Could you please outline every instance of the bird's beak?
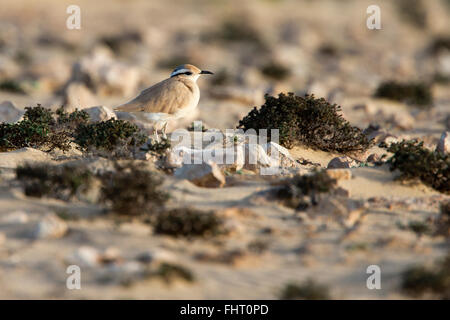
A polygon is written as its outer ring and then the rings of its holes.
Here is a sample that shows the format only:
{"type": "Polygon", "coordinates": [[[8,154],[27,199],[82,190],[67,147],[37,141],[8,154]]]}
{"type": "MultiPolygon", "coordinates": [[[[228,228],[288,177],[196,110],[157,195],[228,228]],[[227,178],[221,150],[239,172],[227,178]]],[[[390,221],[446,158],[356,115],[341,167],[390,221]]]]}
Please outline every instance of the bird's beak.
{"type": "Polygon", "coordinates": [[[213,72],[205,70],[203,70],[199,73],[202,74],[213,74],[213,72]]]}

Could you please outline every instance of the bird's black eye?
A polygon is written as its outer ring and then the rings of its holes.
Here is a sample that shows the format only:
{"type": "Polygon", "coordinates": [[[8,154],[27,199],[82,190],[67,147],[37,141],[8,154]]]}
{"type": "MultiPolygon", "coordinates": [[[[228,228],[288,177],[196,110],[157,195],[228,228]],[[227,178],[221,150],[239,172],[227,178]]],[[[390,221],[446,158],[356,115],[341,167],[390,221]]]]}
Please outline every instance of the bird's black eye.
{"type": "Polygon", "coordinates": [[[192,72],[187,72],[184,74],[188,75],[192,75],[192,72]]]}

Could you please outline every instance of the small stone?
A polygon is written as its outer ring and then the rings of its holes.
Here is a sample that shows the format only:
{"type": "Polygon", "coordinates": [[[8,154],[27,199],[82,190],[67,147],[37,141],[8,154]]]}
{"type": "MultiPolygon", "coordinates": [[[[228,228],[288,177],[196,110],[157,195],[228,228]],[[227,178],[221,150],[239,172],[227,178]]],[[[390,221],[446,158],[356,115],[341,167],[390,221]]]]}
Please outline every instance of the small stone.
{"type": "Polygon", "coordinates": [[[210,161],[208,162],[204,162],[200,164],[186,164],[179,168],[175,171],[174,176],[179,179],[186,179],[190,181],[196,185],[202,187],[215,188],[222,187],[225,183],[225,178],[221,171],[215,162],[210,161]]]}
{"type": "Polygon", "coordinates": [[[329,169],[325,171],[328,175],[330,177],[337,180],[349,180],[352,178],[352,174],[351,170],[347,169],[329,169]]]}
{"type": "Polygon", "coordinates": [[[337,157],[335,158],[334,158],[328,163],[327,168],[331,169],[342,168],[350,168],[350,166],[352,161],[353,160],[347,157],[337,157]]]}
{"type": "Polygon", "coordinates": [[[101,121],[106,121],[110,119],[117,119],[116,114],[111,110],[103,106],[97,106],[89,108],[83,110],[88,113],[90,117],[90,121],[96,122],[101,121]]]}
{"type": "Polygon", "coordinates": [[[0,122],[14,123],[20,120],[24,113],[23,111],[16,108],[12,102],[8,101],[3,101],[0,105],[0,122]]]}
{"type": "Polygon", "coordinates": [[[85,266],[86,267],[92,267],[97,266],[100,264],[101,260],[101,256],[97,249],[94,248],[89,246],[82,246],[77,249],[74,253],[67,258],[68,263],[77,265],[81,267],[85,266]]]}
{"type": "Polygon", "coordinates": [[[170,252],[166,250],[162,249],[152,249],[154,250],[147,251],[140,254],[136,257],[136,260],[143,263],[155,263],[168,262],[172,263],[177,261],[176,256],[170,252]]]}
{"type": "Polygon", "coordinates": [[[55,215],[51,214],[45,216],[37,225],[34,231],[34,237],[40,239],[47,239],[54,238],[54,239],[63,237],[68,231],[68,227],[66,223],[55,215]]]}
{"type": "Polygon", "coordinates": [[[389,120],[397,127],[404,130],[412,129],[413,128],[415,123],[415,119],[410,114],[405,112],[405,113],[400,114],[394,113],[389,120]]]}
{"type": "Polygon", "coordinates": [[[389,135],[385,136],[382,140],[382,142],[383,142],[388,146],[389,146],[393,143],[398,143],[399,141],[400,140],[396,137],[391,135],[389,135]]]}
{"type": "Polygon", "coordinates": [[[116,263],[122,260],[121,253],[119,249],[114,247],[108,247],[99,257],[101,263],[107,264],[108,263],[116,263]]]}
{"type": "Polygon", "coordinates": [[[450,152],[450,131],[447,131],[443,132],[438,143],[437,148],[436,146],[436,151],[440,152],[445,154],[450,152]]]}
{"type": "Polygon", "coordinates": [[[373,153],[368,156],[366,161],[370,163],[376,163],[380,161],[381,159],[380,155],[373,153]]]}

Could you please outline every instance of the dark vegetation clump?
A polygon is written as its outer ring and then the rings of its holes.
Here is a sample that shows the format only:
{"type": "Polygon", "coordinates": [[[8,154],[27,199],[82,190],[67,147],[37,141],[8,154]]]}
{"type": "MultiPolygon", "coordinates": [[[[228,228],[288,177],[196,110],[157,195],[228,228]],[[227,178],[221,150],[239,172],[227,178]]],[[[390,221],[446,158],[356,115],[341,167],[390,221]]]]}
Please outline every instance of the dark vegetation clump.
{"type": "Polygon", "coordinates": [[[141,34],[137,31],[127,31],[123,33],[116,35],[110,35],[101,37],[99,41],[107,46],[112,49],[112,51],[116,52],[124,50],[124,47],[128,46],[133,43],[138,44],[142,42],[142,38],[141,34]]]}
{"type": "Polygon", "coordinates": [[[280,300],[329,300],[330,298],[329,290],[326,286],[319,284],[309,278],[308,280],[300,284],[294,283],[290,283],[286,284],[282,291],[280,295],[280,300]]]}
{"type": "Polygon", "coordinates": [[[332,57],[337,57],[339,54],[339,50],[334,44],[326,43],[322,45],[317,49],[317,53],[322,56],[325,57],[331,58],[332,57]]]}
{"type": "Polygon", "coordinates": [[[412,105],[420,107],[425,108],[432,106],[433,100],[431,90],[429,86],[423,83],[418,82],[404,83],[400,83],[393,81],[388,81],[380,84],[376,90],[374,96],[380,98],[384,98],[397,101],[403,102],[412,105]]]}
{"type": "Polygon", "coordinates": [[[330,104],[324,98],[316,99],[313,95],[297,96],[292,93],[286,94],[280,93],[278,98],[267,95],[265,97],[265,103],[258,109],[255,107],[249,114],[239,121],[239,127],[245,130],[252,129],[267,129],[270,136],[271,129],[279,129],[279,143],[285,147],[290,148],[298,144],[302,144],[315,149],[345,153],[360,151],[366,150],[370,145],[369,141],[359,128],[354,127],[339,114],[341,107],[335,104],[330,104]]]}
{"type": "Polygon", "coordinates": [[[441,202],[440,207],[440,214],[436,220],[436,234],[441,235],[448,237],[450,237],[450,200],[445,201],[441,202]]]}
{"type": "Polygon", "coordinates": [[[441,52],[450,51],[450,36],[439,36],[435,38],[434,38],[429,46],[429,52],[434,55],[437,55],[441,53],[441,52]]]}
{"type": "Polygon", "coordinates": [[[22,87],[17,81],[7,79],[0,82],[0,91],[5,91],[20,94],[26,94],[25,90],[22,87]]]}
{"type": "Polygon", "coordinates": [[[450,255],[447,255],[444,259],[431,268],[427,268],[423,266],[417,266],[407,269],[402,276],[402,283],[401,285],[402,291],[411,296],[415,297],[419,297],[425,294],[429,294],[436,298],[447,300],[450,299],[450,255]]]}
{"type": "Polygon", "coordinates": [[[76,143],[84,151],[106,152],[108,156],[119,157],[128,157],[140,146],[145,143],[146,137],[137,126],[125,121],[112,119],[105,121],[89,123],[89,115],[84,111],[76,110],[70,114],[60,108],[54,112],[49,109],[43,108],[39,104],[35,107],[27,107],[23,120],[13,124],[5,123],[0,123],[0,151],[3,152],[25,147],[29,147],[42,150],[48,152],[56,149],[60,149],[66,151],[70,149],[72,143],[76,143]]]}
{"type": "Polygon", "coordinates": [[[93,175],[88,169],[82,166],[58,166],[43,164],[25,164],[16,168],[16,178],[23,183],[26,196],[39,197],[47,196],[64,200],[68,200],[80,193],[86,193],[89,189],[93,180],[93,175]]]}
{"type": "Polygon", "coordinates": [[[56,117],[54,112],[39,105],[35,107],[27,107],[22,121],[13,124],[5,123],[0,123],[0,151],[3,152],[25,147],[30,147],[46,151],[50,151],[56,148],[66,151],[70,149],[70,143],[72,139],[73,132],[79,123],[87,122],[89,117],[87,113],[83,111],[76,111],[70,114],[65,113],[61,108],[56,113],[56,117]]]}
{"type": "Polygon", "coordinates": [[[169,284],[178,278],[186,281],[191,282],[195,281],[195,277],[191,271],[185,267],[178,264],[164,262],[160,264],[158,268],[153,275],[159,277],[169,284]]]}
{"type": "Polygon", "coordinates": [[[298,210],[305,209],[311,205],[317,205],[319,195],[322,193],[326,193],[332,191],[336,185],[336,180],[330,177],[325,170],[317,171],[309,175],[298,175],[284,181],[282,186],[276,190],[275,196],[287,206],[298,210]]]}
{"type": "Polygon", "coordinates": [[[268,64],[264,65],[261,69],[262,74],[267,77],[276,80],[280,81],[284,80],[290,76],[290,69],[281,64],[276,62],[269,62],[268,64]]]}
{"type": "Polygon", "coordinates": [[[423,0],[398,0],[394,2],[397,6],[397,9],[400,16],[404,18],[405,21],[418,28],[422,29],[426,27],[428,23],[427,18],[427,14],[424,2],[423,0]]]}
{"type": "Polygon", "coordinates": [[[409,229],[415,233],[416,233],[418,237],[420,237],[425,234],[429,234],[431,232],[431,228],[430,225],[425,222],[421,221],[410,221],[408,225],[408,229],[409,229]]]}
{"type": "Polygon", "coordinates": [[[439,152],[429,150],[423,147],[423,142],[412,140],[391,144],[387,150],[393,153],[392,157],[388,159],[387,163],[389,164],[391,171],[398,169],[401,173],[398,179],[405,180],[420,180],[425,184],[443,193],[450,193],[450,156],[439,152]]]}
{"type": "Polygon", "coordinates": [[[219,29],[205,35],[205,40],[219,40],[225,42],[233,43],[250,44],[262,51],[267,51],[268,47],[266,43],[260,33],[247,19],[233,18],[224,21],[219,29]]]}
{"type": "Polygon", "coordinates": [[[187,129],[187,130],[192,132],[194,131],[203,132],[207,132],[208,129],[207,129],[202,123],[201,126],[196,123],[197,122],[192,122],[188,128],[187,129]]]}
{"type": "Polygon", "coordinates": [[[91,150],[100,151],[112,152],[119,157],[125,155],[134,148],[137,148],[146,142],[147,138],[139,129],[137,126],[129,122],[122,120],[110,119],[106,121],[91,123],[82,123],[77,128],[74,137],[74,141],[80,146],[82,150],[87,151],[91,150]],[[119,147],[123,148],[122,150],[117,148],[119,147]]]}
{"type": "Polygon", "coordinates": [[[149,151],[158,154],[163,154],[171,147],[171,143],[170,139],[166,138],[161,138],[160,142],[153,139],[148,143],[145,149],[147,151],[149,151]]]}
{"type": "Polygon", "coordinates": [[[178,237],[202,237],[215,236],[224,233],[223,226],[223,220],[213,212],[204,212],[189,208],[176,208],[160,213],[155,217],[154,228],[156,234],[163,234],[178,237]]]}
{"type": "Polygon", "coordinates": [[[108,204],[113,212],[121,215],[136,216],[160,211],[170,196],[160,188],[163,181],[156,173],[140,167],[134,163],[130,162],[123,165],[116,164],[116,171],[104,173],[100,178],[102,182],[100,201],[108,204]]]}

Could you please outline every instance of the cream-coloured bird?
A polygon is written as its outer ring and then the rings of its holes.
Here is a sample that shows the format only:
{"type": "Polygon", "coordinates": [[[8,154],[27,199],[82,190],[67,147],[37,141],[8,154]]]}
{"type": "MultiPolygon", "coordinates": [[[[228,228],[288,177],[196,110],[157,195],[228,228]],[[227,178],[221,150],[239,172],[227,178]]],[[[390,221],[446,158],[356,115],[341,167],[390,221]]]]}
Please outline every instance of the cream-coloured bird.
{"type": "Polygon", "coordinates": [[[144,121],[154,122],[156,126],[154,128],[155,137],[158,141],[157,127],[162,124],[162,133],[164,138],[166,138],[166,127],[168,121],[182,118],[189,114],[197,107],[200,96],[200,91],[196,82],[201,74],[214,74],[209,71],[202,70],[190,64],[185,64],[175,68],[168,79],[162,81],[144,90],[134,99],[113,109],[116,111],[132,113],[137,118],[144,121]]]}

